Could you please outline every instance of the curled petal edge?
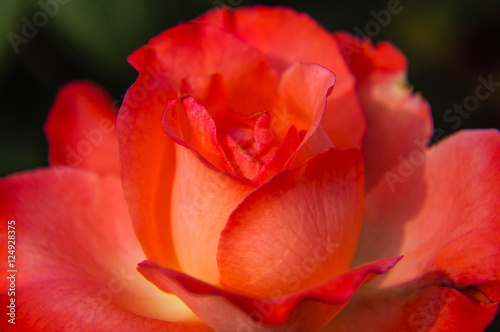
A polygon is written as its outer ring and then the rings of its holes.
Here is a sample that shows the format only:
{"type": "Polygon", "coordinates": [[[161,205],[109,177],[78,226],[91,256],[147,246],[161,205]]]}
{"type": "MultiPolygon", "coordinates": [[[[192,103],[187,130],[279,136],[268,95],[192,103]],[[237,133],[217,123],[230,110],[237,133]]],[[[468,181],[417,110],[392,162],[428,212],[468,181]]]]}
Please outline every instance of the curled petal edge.
{"type": "MultiPolygon", "coordinates": [[[[318,305],[323,304],[339,307],[334,309],[331,317],[324,317],[323,325],[333,318],[345,305],[362,285],[377,276],[390,270],[403,256],[378,260],[350,270],[323,283],[304,291],[286,296],[269,299],[261,299],[248,297],[233,293],[198,280],[180,272],[162,267],[153,261],[147,260],[138,265],[137,270],[148,280],[154,284],[162,291],[176,295],[203,321],[208,325],[218,330],[229,330],[234,329],[238,322],[247,321],[249,317],[262,316],[262,323],[268,325],[287,325],[294,322],[294,318],[300,315],[298,306],[305,301],[315,301],[318,305]]],[[[311,324],[317,324],[318,317],[310,317],[311,324]]]]}

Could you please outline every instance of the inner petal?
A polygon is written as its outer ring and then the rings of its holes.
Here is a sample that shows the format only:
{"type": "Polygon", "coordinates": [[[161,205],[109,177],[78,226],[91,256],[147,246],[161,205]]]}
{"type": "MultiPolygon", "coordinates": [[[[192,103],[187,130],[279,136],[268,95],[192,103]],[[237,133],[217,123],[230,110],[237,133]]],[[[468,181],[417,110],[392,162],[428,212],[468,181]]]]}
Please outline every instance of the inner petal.
{"type": "Polygon", "coordinates": [[[228,159],[235,171],[235,175],[242,176],[249,179],[254,179],[257,175],[261,167],[262,163],[255,159],[234,140],[230,135],[223,133],[218,133],[217,138],[221,147],[224,151],[227,159],[228,159]]]}
{"type": "Polygon", "coordinates": [[[266,112],[258,117],[254,127],[254,132],[255,146],[259,157],[262,161],[267,162],[274,153],[279,145],[279,143],[276,139],[274,134],[270,127],[270,117],[266,112]]]}
{"type": "Polygon", "coordinates": [[[203,76],[195,75],[184,78],[178,92],[185,113],[190,127],[184,136],[189,140],[188,145],[209,161],[213,165],[222,171],[258,182],[266,181],[276,173],[282,170],[286,162],[294,153],[303,140],[304,135],[299,135],[308,128],[307,121],[295,121],[298,115],[293,117],[294,123],[287,121],[283,122],[283,113],[289,121],[291,104],[280,99],[273,107],[267,108],[262,105],[254,109],[254,114],[230,104],[228,97],[230,93],[227,89],[224,79],[220,74],[203,76]],[[198,117],[202,117],[202,130],[197,129],[200,124],[198,117]],[[291,127],[296,128],[290,132],[291,127]]]}
{"type": "MultiPolygon", "coordinates": [[[[249,117],[240,116],[244,120],[240,127],[232,128],[224,132],[218,132],[218,140],[229,161],[238,174],[253,180],[257,178],[266,180],[269,178],[261,176],[263,167],[272,162],[277,165],[276,160],[276,156],[278,151],[282,145],[286,145],[287,149],[281,148],[280,155],[286,154],[285,158],[290,157],[299,144],[290,144],[289,139],[279,142],[270,126],[271,124],[271,117],[266,111],[249,117]],[[293,151],[289,151],[290,146],[294,147],[293,151]]],[[[267,172],[273,168],[269,168],[267,172]]]]}

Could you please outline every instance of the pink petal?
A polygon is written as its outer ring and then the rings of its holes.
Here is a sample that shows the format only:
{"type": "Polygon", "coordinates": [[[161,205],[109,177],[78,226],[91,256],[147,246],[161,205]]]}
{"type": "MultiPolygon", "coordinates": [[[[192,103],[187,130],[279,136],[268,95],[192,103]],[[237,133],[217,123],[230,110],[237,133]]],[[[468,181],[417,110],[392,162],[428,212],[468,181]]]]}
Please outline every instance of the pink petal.
{"type": "Polygon", "coordinates": [[[108,94],[100,87],[90,82],[76,81],[63,86],[58,93],[45,125],[45,130],[49,145],[49,162],[54,165],[67,165],[73,168],[82,168],[91,169],[103,174],[108,173],[119,174],[118,143],[115,132],[116,111],[108,94]]]}
{"type": "Polygon", "coordinates": [[[413,159],[406,160],[406,165],[396,168],[391,171],[397,182],[386,181],[377,185],[367,197],[365,218],[360,238],[360,246],[356,255],[358,263],[375,259],[380,255],[393,255],[404,254],[405,258],[383,281],[384,285],[398,284],[419,277],[424,274],[436,271],[444,273],[461,287],[476,287],[491,300],[496,302],[500,300],[499,284],[500,276],[500,248],[497,243],[500,236],[500,224],[498,215],[500,198],[500,133],[495,130],[462,131],[450,137],[426,151],[415,150],[413,159]],[[418,155],[420,159],[420,165],[416,163],[418,155]]]}
{"type": "Polygon", "coordinates": [[[343,308],[361,285],[391,268],[395,265],[400,258],[390,258],[365,265],[349,271],[313,288],[297,293],[286,296],[277,293],[274,299],[257,299],[235,294],[208,284],[176,271],[163,268],[152,261],[146,261],[138,265],[139,272],[160,289],[167,293],[171,293],[177,296],[208,325],[218,331],[286,331],[290,330],[301,331],[317,331],[322,327],[343,308]]]}
{"type": "Polygon", "coordinates": [[[360,290],[343,310],[323,331],[347,332],[356,331],[362,332],[381,331],[393,332],[408,331],[449,331],[466,332],[483,331],[494,317],[498,304],[479,302],[450,285],[429,285],[421,286],[414,284],[391,288],[371,290],[367,287],[360,290]]]}
{"type": "MultiPolygon", "coordinates": [[[[4,221],[0,227],[2,247],[7,248],[7,220],[15,220],[16,242],[16,329],[33,331],[64,331],[75,330],[124,331],[133,330],[150,331],[167,330],[178,331],[206,329],[182,303],[172,296],[166,296],[139,275],[135,269],[137,262],[145,258],[132,230],[119,179],[114,176],[99,177],[86,171],[71,169],[62,173],[64,178],[59,183],[55,168],[51,168],[13,175],[0,180],[0,216],[4,221]],[[163,320],[192,321],[189,323],[174,323],[163,320]]],[[[7,270],[5,258],[2,262],[2,270],[7,270]]],[[[6,278],[2,279],[2,290],[5,283],[6,278]]]]}
{"type": "Polygon", "coordinates": [[[222,285],[226,288],[251,296],[262,297],[270,297],[273,291],[280,290],[286,294],[308,289],[348,270],[356,248],[358,233],[361,226],[364,191],[363,163],[360,150],[349,150],[343,151],[332,149],[324,154],[316,156],[300,168],[279,173],[245,198],[232,213],[221,235],[217,256],[222,285]]]}

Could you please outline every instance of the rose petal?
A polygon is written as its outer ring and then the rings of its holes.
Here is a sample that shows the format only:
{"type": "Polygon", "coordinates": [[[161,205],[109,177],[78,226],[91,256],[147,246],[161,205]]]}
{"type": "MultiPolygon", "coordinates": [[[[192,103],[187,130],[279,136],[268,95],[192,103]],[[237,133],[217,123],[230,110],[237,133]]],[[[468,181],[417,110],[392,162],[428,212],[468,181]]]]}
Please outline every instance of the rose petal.
{"type": "Polygon", "coordinates": [[[254,127],[254,134],[255,146],[256,154],[259,159],[266,162],[273,153],[279,144],[270,126],[271,119],[268,113],[263,113],[257,117],[254,127]]]}
{"type": "Polygon", "coordinates": [[[276,93],[277,80],[275,72],[267,63],[261,54],[227,32],[217,28],[190,24],[184,24],[168,30],[151,40],[149,44],[134,52],[129,58],[130,63],[140,72],[139,77],[127,92],[118,117],[118,132],[120,139],[120,155],[122,167],[124,194],[129,205],[135,232],[147,257],[169,267],[179,267],[172,242],[170,218],[171,191],[175,169],[174,144],[164,132],[161,123],[161,116],[169,100],[177,98],[182,79],[192,75],[209,76],[217,73],[223,76],[230,106],[240,111],[253,113],[257,110],[272,108],[276,93]]]}
{"type": "Polygon", "coordinates": [[[129,57],[129,61],[134,67],[142,72],[146,72],[151,68],[155,68],[155,77],[159,71],[169,87],[169,91],[165,96],[169,99],[175,98],[183,79],[190,76],[209,76],[217,73],[222,76],[227,97],[231,108],[239,113],[247,115],[273,108],[275,101],[277,82],[277,75],[274,69],[259,51],[251,47],[229,32],[214,26],[187,23],[179,25],[167,30],[151,40],[149,44],[136,51],[129,57]]]}
{"type": "Polygon", "coordinates": [[[67,165],[73,168],[82,168],[91,169],[102,174],[108,173],[119,174],[118,143],[115,132],[116,113],[109,95],[101,88],[93,83],[82,81],[76,81],[63,86],[58,93],[45,125],[45,130],[49,145],[49,160],[52,165],[67,165]]]}
{"type": "Polygon", "coordinates": [[[228,159],[231,163],[235,169],[234,174],[238,176],[242,176],[248,179],[253,180],[257,175],[259,171],[262,164],[253,157],[237,143],[234,140],[230,135],[222,133],[217,133],[218,140],[228,159]]]}
{"type": "Polygon", "coordinates": [[[331,93],[335,78],[333,73],[316,64],[295,62],[283,75],[280,84],[280,97],[282,101],[282,111],[271,115],[280,121],[284,121],[286,130],[292,125],[296,126],[299,131],[308,130],[298,149],[288,162],[286,168],[292,168],[297,167],[303,163],[308,159],[319,153],[323,153],[333,145],[330,139],[326,134],[321,126],[325,108],[327,96],[331,93]]]}
{"type": "Polygon", "coordinates": [[[398,332],[403,331],[455,331],[460,332],[483,331],[493,318],[498,305],[491,303],[480,303],[468,297],[457,289],[439,285],[433,285],[422,287],[416,285],[384,289],[376,289],[362,288],[339,314],[322,331],[346,332],[357,331],[361,332],[378,331],[398,332]]]}
{"type": "Polygon", "coordinates": [[[175,250],[182,269],[186,273],[200,279],[214,284],[218,284],[219,276],[216,258],[217,245],[219,241],[220,233],[225,225],[230,214],[249,192],[257,185],[243,178],[236,178],[220,172],[208,166],[192,151],[182,146],[176,145],[176,179],[173,184],[171,213],[173,238],[175,246],[175,250]]]}
{"type": "Polygon", "coordinates": [[[189,76],[183,79],[179,90],[179,94],[183,99],[187,96],[193,97],[196,102],[204,107],[215,123],[218,130],[220,131],[224,131],[231,128],[235,120],[229,105],[227,94],[224,85],[224,78],[219,74],[214,74],[209,76],[189,76]]]}
{"type": "Polygon", "coordinates": [[[205,108],[194,100],[191,96],[186,96],[180,103],[176,100],[172,100],[167,106],[162,118],[162,124],[165,131],[174,141],[197,152],[212,165],[221,171],[233,174],[236,172],[227,158],[224,149],[219,145],[217,130],[214,120],[210,116],[205,108]]]}
{"type": "Polygon", "coordinates": [[[344,307],[360,286],[382,273],[386,272],[395,265],[400,258],[390,258],[375,262],[350,270],[315,287],[302,292],[286,296],[275,294],[276,298],[270,299],[256,299],[232,293],[203,282],[176,271],[163,268],[152,261],[146,261],[138,265],[139,272],[164,292],[175,294],[208,325],[218,331],[287,331],[291,330],[300,331],[317,331],[322,327],[344,307]]]}
{"type": "MultiPolygon", "coordinates": [[[[16,327],[32,331],[95,330],[117,331],[130,330],[152,331],[163,330],[186,330],[203,329],[194,316],[178,299],[160,292],[135,271],[136,264],[145,258],[133,233],[125,202],[123,198],[119,178],[112,176],[102,178],[86,171],[72,169],[63,173],[63,181],[59,181],[53,168],[18,174],[0,180],[0,217],[4,220],[15,220],[16,240],[16,327]],[[193,323],[169,323],[161,320],[189,320],[193,323]]],[[[7,248],[7,222],[3,222],[0,227],[2,247],[7,248]]],[[[2,270],[7,270],[5,258],[2,262],[2,270]]]]}
{"type": "Polygon", "coordinates": [[[333,34],[337,41],[342,52],[351,70],[356,76],[356,78],[362,80],[374,72],[378,71],[393,72],[399,72],[406,71],[408,66],[405,56],[391,44],[387,42],[380,42],[374,47],[369,39],[363,39],[345,32],[338,32],[333,34]]]}
{"type": "Polygon", "coordinates": [[[283,170],[286,164],[289,159],[298,148],[302,140],[295,126],[291,126],[289,129],[287,134],[283,140],[283,142],[279,145],[274,154],[261,168],[258,175],[254,180],[259,183],[263,183],[270,179],[274,175],[279,172],[283,170]]]}
{"type": "Polygon", "coordinates": [[[500,259],[500,248],[497,241],[500,236],[500,225],[498,216],[500,197],[500,133],[495,130],[462,131],[450,137],[429,149],[424,157],[423,151],[418,151],[423,162],[427,158],[426,164],[411,165],[409,160],[405,161],[416,170],[407,179],[394,172],[401,179],[401,183],[397,183],[397,190],[391,192],[391,182],[381,183],[367,197],[365,218],[360,238],[360,246],[356,255],[358,263],[375,259],[380,255],[390,255],[405,254],[405,260],[383,280],[383,284],[388,285],[400,283],[417,278],[423,274],[435,271],[443,271],[455,282],[464,287],[476,287],[493,301],[499,301],[500,259]],[[400,238],[399,242],[385,236],[390,233],[400,238]]]}
{"type": "Polygon", "coordinates": [[[382,180],[383,174],[399,162],[399,158],[407,158],[414,149],[417,141],[425,145],[429,141],[432,131],[432,116],[428,103],[418,94],[414,95],[406,84],[404,79],[407,68],[407,63],[401,52],[388,43],[380,43],[374,48],[368,40],[361,40],[356,37],[346,33],[336,33],[335,37],[343,49],[345,57],[357,79],[357,89],[368,124],[366,134],[364,138],[363,148],[366,164],[367,192],[378,182],[382,180]]]}
{"type": "Polygon", "coordinates": [[[161,117],[167,103],[166,95],[165,78],[159,74],[155,75],[144,70],[136,81],[127,92],[117,119],[117,129],[120,145],[120,158],[124,196],[129,206],[130,214],[136,235],[146,256],[159,262],[165,266],[179,267],[173,246],[170,219],[171,190],[175,173],[175,161],[174,142],[165,134],[161,122],[161,117]],[[136,92],[141,91],[148,95],[140,95],[136,92]]]}
{"type": "Polygon", "coordinates": [[[342,151],[333,149],[323,154],[315,157],[300,168],[280,173],[246,197],[231,215],[221,235],[217,257],[221,276],[221,283],[224,287],[247,295],[259,297],[269,297],[274,290],[280,289],[286,294],[304,290],[330,279],[348,269],[355,250],[362,217],[364,190],[363,164],[360,150],[350,150],[342,151]]]}
{"type": "Polygon", "coordinates": [[[275,65],[283,71],[295,61],[317,63],[334,72],[337,79],[336,86],[329,97],[323,125],[324,129],[336,146],[341,148],[354,147],[361,147],[362,141],[366,126],[366,122],[358,98],[355,86],[355,79],[348,67],[337,42],[332,35],[306,14],[299,13],[286,7],[272,7],[254,6],[231,11],[225,8],[211,11],[195,20],[199,22],[214,24],[233,32],[250,45],[257,48],[267,55],[275,65]],[[294,38],[289,38],[292,34],[294,38]]]}

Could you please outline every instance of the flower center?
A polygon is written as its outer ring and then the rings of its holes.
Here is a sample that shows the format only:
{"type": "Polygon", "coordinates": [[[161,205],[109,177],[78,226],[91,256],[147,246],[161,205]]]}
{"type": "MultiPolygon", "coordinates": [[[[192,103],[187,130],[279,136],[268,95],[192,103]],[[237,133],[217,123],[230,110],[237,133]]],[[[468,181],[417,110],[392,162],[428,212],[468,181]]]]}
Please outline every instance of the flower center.
{"type": "Polygon", "coordinates": [[[250,117],[249,119],[256,118],[253,128],[243,127],[234,128],[227,131],[227,134],[229,134],[241,148],[245,150],[248,154],[261,163],[267,162],[272,156],[279,145],[279,143],[276,139],[274,134],[270,127],[270,116],[265,112],[250,117]]]}
{"type": "Polygon", "coordinates": [[[237,127],[225,130],[224,132],[218,132],[218,140],[232,166],[234,167],[236,174],[253,180],[258,174],[261,169],[275,154],[280,144],[276,138],[270,126],[271,119],[267,112],[261,112],[248,117],[241,117],[241,124],[237,127]]]}

